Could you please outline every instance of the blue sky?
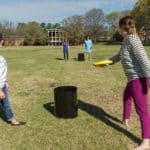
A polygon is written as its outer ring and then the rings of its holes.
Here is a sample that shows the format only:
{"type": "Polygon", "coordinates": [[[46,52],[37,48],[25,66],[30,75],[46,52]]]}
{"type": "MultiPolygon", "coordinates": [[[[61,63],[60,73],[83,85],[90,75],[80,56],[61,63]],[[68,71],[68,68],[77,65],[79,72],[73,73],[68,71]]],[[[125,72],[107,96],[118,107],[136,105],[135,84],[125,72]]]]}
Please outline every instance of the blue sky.
{"type": "Polygon", "coordinates": [[[40,22],[50,22],[54,23],[59,22],[64,18],[74,15],[79,14],[83,14],[89,10],[93,8],[99,8],[103,10],[105,14],[107,14],[113,11],[121,11],[129,9],[132,9],[137,0],[0,0],[0,21],[8,20],[16,23],[21,22],[35,21],[40,22]]]}

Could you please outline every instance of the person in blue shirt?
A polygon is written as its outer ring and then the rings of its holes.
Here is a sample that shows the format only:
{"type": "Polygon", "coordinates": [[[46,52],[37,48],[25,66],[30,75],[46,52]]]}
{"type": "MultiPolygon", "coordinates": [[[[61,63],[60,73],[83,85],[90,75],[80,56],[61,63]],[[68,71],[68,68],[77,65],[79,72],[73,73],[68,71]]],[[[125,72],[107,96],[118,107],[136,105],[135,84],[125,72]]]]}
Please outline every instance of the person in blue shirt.
{"type": "Polygon", "coordinates": [[[86,60],[91,60],[92,56],[91,57],[92,48],[93,46],[92,41],[88,35],[86,39],[84,42],[84,46],[85,50],[86,60]]]}
{"type": "Polygon", "coordinates": [[[62,44],[62,47],[64,56],[64,60],[68,60],[69,58],[69,42],[67,40],[66,38],[62,44]]]}

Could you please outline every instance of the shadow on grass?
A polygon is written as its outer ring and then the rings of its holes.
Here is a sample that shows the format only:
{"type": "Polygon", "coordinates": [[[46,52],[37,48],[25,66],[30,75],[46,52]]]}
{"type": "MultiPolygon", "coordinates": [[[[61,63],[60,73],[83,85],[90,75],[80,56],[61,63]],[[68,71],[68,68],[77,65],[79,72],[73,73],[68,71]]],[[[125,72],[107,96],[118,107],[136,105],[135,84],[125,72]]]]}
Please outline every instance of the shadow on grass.
{"type": "MultiPolygon", "coordinates": [[[[86,112],[90,115],[98,119],[108,126],[112,128],[121,133],[122,133],[134,142],[139,144],[141,140],[137,137],[125,129],[119,126],[117,123],[123,123],[119,119],[111,115],[106,112],[101,108],[92,104],[90,104],[80,100],[78,100],[78,108],[86,112]],[[116,123],[113,122],[115,121],[116,123]]],[[[52,103],[47,103],[43,105],[44,108],[53,115],[55,116],[54,107],[54,102],[50,102],[52,103]]]]}
{"type": "Polygon", "coordinates": [[[110,120],[111,119],[117,122],[121,123],[121,121],[115,117],[111,115],[106,112],[101,108],[91,104],[84,102],[80,100],[78,102],[78,107],[82,110],[86,112],[92,116],[100,120],[108,126],[112,127],[113,129],[117,130],[117,131],[122,133],[134,142],[139,144],[140,143],[140,139],[125,129],[121,127],[117,124],[110,120]]]}
{"type": "Polygon", "coordinates": [[[43,105],[44,108],[53,115],[55,116],[54,107],[54,102],[49,102],[51,103],[47,103],[43,105]]]}
{"type": "Polygon", "coordinates": [[[57,60],[65,60],[62,58],[54,58],[57,60]]]}
{"type": "Polygon", "coordinates": [[[78,58],[71,58],[75,61],[78,61],[78,58]]]}

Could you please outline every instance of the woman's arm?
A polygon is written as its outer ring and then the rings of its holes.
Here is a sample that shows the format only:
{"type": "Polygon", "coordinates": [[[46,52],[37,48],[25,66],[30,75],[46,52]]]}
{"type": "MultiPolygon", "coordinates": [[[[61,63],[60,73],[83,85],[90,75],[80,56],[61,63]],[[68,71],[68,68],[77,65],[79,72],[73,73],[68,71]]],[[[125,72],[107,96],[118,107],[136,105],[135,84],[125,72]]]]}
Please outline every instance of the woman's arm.
{"type": "Polygon", "coordinates": [[[2,90],[1,88],[0,90],[0,100],[3,100],[5,97],[5,95],[3,91],[2,90]]]}
{"type": "Polygon", "coordinates": [[[5,59],[1,56],[0,57],[0,99],[4,99],[5,97],[5,95],[2,89],[5,85],[5,83],[7,79],[7,64],[5,59]]]}
{"type": "Polygon", "coordinates": [[[9,85],[8,81],[6,81],[6,87],[8,92],[10,92],[10,83],[9,85]]]}
{"type": "Polygon", "coordinates": [[[129,35],[131,36],[128,36],[129,43],[131,47],[131,49],[133,52],[135,56],[139,62],[140,65],[145,75],[145,77],[150,78],[150,62],[147,55],[143,45],[141,41],[138,36],[134,35],[129,35]]]}
{"type": "Polygon", "coordinates": [[[110,60],[114,63],[112,64],[119,62],[120,60],[120,50],[117,54],[110,58],[108,59],[110,60]]]}
{"type": "Polygon", "coordinates": [[[86,48],[86,44],[84,40],[83,44],[84,50],[86,48]]]}
{"type": "Polygon", "coordinates": [[[7,80],[7,64],[5,59],[1,56],[0,57],[0,88],[2,89],[4,87],[5,83],[7,80]]]}
{"type": "Polygon", "coordinates": [[[91,39],[91,51],[93,47],[93,43],[91,39]]]}
{"type": "Polygon", "coordinates": [[[70,49],[69,42],[68,43],[68,51],[70,49]]]}

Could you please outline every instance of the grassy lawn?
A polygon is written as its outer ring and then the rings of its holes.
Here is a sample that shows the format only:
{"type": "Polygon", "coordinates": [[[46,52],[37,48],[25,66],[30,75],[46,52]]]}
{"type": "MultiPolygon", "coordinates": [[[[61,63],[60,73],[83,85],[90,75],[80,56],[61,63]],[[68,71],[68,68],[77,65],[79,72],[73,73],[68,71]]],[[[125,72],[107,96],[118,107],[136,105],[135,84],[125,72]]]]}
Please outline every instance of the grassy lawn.
{"type": "MultiPolygon", "coordinates": [[[[70,55],[70,59],[67,63],[59,58],[62,58],[62,53],[59,47],[4,47],[0,49],[0,55],[3,55],[7,59],[9,71],[8,76],[10,84],[12,89],[10,94],[12,107],[16,118],[27,122],[27,126],[16,127],[12,127],[1,119],[0,122],[0,149],[15,150],[126,150],[136,146],[140,136],[140,127],[138,119],[133,106],[132,118],[130,128],[126,129],[120,122],[122,119],[122,94],[124,87],[126,84],[126,78],[122,70],[120,63],[104,68],[96,68],[92,66],[92,63],[96,61],[108,58],[118,52],[119,46],[95,45],[93,52],[93,60],[90,62],[80,62],[76,60],[78,52],[82,52],[83,50],[82,46],[75,47],[71,47],[70,55]],[[74,119],[58,119],[50,112],[54,109],[49,103],[54,101],[54,96],[53,89],[61,85],[73,85],[78,87],[78,92],[79,106],[78,117],[74,119]]],[[[150,56],[150,46],[145,48],[150,56]]]]}

